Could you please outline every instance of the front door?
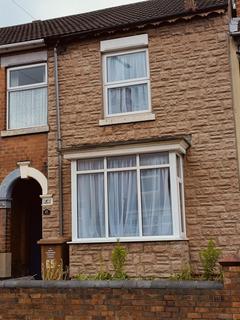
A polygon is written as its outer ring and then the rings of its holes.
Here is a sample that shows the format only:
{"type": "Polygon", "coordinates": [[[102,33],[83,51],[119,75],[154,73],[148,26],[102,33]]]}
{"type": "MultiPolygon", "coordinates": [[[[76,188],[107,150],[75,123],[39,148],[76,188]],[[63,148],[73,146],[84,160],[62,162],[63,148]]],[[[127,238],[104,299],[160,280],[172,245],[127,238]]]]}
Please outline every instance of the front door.
{"type": "Polygon", "coordinates": [[[34,276],[39,279],[41,274],[41,260],[40,247],[36,242],[41,239],[42,235],[41,197],[40,199],[41,187],[34,179],[18,179],[13,187],[12,196],[11,234],[12,269],[12,276],[15,277],[30,276],[28,275],[34,276]]]}

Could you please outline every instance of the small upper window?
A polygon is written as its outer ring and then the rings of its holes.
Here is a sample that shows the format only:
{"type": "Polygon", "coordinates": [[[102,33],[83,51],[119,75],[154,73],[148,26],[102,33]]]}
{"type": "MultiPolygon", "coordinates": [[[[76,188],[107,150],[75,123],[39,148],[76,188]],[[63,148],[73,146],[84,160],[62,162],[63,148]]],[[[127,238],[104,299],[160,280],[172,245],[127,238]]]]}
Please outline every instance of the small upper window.
{"type": "Polygon", "coordinates": [[[7,128],[12,129],[27,128],[45,125],[47,124],[47,77],[46,64],[40,64],[36,65],[12,68],[8,69],[8,105],[7,128]]]}
{"type": "Polygon", "coordinates": [[[104,89],[105,116],[116,116],[120,115],[147,112],[151,111],[150,100],[150,79],[149,75],[148,52],[145,43],[144,48],[140,48],[136,50],[131,50],[125,51],[132,46],[136,48],[144,45],[139,41],[143,39],[140,35],[136,37],[131,37],[123,38],[122,42],[126,41],[126,48],[124,51],[123,49],[116,51],[116,49],[120,49],[118,38],[116,41],[116,46],[114,50],[114,40],[110,40],[110,46],[108,46],[108,41],[105,41],[107,49],[103,56],[103,67],[104,89]],[[115,52],[107,52],[113,50],[115,52]]]}

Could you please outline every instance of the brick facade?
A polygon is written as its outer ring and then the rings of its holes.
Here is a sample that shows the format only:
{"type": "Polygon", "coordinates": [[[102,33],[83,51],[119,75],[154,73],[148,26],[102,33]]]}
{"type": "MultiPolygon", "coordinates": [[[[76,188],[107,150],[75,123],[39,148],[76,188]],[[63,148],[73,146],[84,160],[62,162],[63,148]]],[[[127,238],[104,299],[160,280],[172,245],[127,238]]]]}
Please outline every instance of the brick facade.
{"type": "MultiPolygon", "coordinates": [[[[61,119],[64,149],[77,149],[78,145],[106,143],[160,137],[171,135],[192,135],[192,144],[184,161],[186,218],[190,260],[195,271],[199,272],[199,252],[209,239],[214,239],[224,254],[235,253],[239,248],[239,228],[238,215],[240,208],[240,198],[234,120],[231,90],[231,76],[228,57],[228,16],[223,15],[215,17],[198,18],[185,22],[143,30],[139,34],[148,33],[152,100],[152,107],[156,117],[155,121],[99,127],[99,121],[103,116],[102,83],[100,41],[107,38],[99,38],[69,44],[64,52],[59,57],[59,68],[61,119]]],[[[145,275],[166,275],[181,268],[181,261],[187,259],[186,243],[144,242],[138,245],[130,243],[126,245],[134,258],[134,250],[141,252],[137,257],[139,271],[145,275]],[[176,253],[180,247],[181,255],[176,253]]],[[[49,122],[52,130],[49,136],[48,152],[49,170],[49,192],[54,195],[54,204],[51,215],[44,220],[44,237],[56,236],[58,229],[58,217],[56,181],[57,171],[56,145],[55,141],[56,127],[54,99],[53,66],[52,51],[49,51],[49,122]]],[[[101,248],[105,255],[109,255],[110,245],[70,245],[70,274],[87,271],[93,273],[98,271],[97,254],[101,248]]],[[[71,236],[71,198],[70,163],[65,159],[63,169],[64,193],[64,236],[71,236]]],[[[112,38],[131,35],[135,33],[115,34],[112,38]]],[[[134,272],[129,265],[130,274],[134,272]]]]}
{"type": "MultiPolygon", "coordinates": [[[[4,137],[0,137],[0,182],[1,182],[18,167],[18,162],[26,161],[30,161],[30,166],[38,170],[47,176],[47,133],[40,133],[38,134],[33,134],[4,137]]],[[[11,245],[12,231],[11,229],[12,213],[10,208],[0,208],[0,256],[3,257],[11,252],[11,245]]],[[[6,93],[6,69],[0,67],[0,131],[6,130],[6,112],[7,108],[6,93]]],[[[0,270],[0,278],[6,273],[1,271],[1,265],[0,270]]],[[[12,262],[9,260],[8,270],[12,262]]],[[[1,264],[6,263],[1,260],[1,264]]],[[[9,276],[9,270],[6,276],[9,276]]],[[[24,196],[29,197],[26,193],[24,196]]],[[[35,212],[31,213],[35,215],[35,212]]]]}
{"type": "Polygon", "coordinates": [[[127,320],[167,319],[186,320],[201,319],[208,320],[213,319],[218,320],[223,319],[227,320],[240,319],[240,293],[239,278],[240,266],[232,264],[224,267],[224,285],[215,282],[187,281],[183,282],[167,281],[130,282],[126,281],[108,282],[89,282],[61,281],[56,283],[37,281],[23,281],[5,282],[0,283],[0,319],[13,320],[17,319],[60,320],[127,320]]]}

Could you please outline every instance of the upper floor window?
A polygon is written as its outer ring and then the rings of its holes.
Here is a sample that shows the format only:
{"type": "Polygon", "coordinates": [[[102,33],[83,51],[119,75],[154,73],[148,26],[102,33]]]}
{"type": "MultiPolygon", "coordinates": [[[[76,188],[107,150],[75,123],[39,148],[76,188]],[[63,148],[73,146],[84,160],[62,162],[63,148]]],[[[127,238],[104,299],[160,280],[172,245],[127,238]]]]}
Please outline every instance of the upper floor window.
{"type": "MultiPolygon", "coordinates": [[[[151,120],[154,118],[144,119],[141,114],[148,115],[151,111],[150,80],[148,49],[148,37],[147,33],[142,35],[134,36],[102,41],[101,44],[101,51],[103,55],[103,76],[104,98],[104,112],[105,118],[113,119],[120,118],[125,122],[126,118],[138,117],[139,121],[146,120],[151,120]],[[126,115],[127,117],[121,117],[126,115]]],[[[118,122],[108,122],[104,124],[116,123],[118,122]]]]}
{"type": "Polygon", "coordinates": [[[143,49],[141,50],[127,51],[104,55],[104,84],[105,110],[106,116],[110,116],[130,113],[134,113],[150,111],[150,99],[149,88],[150,82],[149,78],[148,55],[147,49],[143,49]]]}
{"type": "Polygon", "coordinates": [[[7,99],[8,103],[7,116],[7,129],[14,129],[27,128],[46,125],[47,123],[47,72],[46,63],[38,64],[26,66],[16,67],[8,69],[7,87],[8,91],[8,95],[7,99]]]}

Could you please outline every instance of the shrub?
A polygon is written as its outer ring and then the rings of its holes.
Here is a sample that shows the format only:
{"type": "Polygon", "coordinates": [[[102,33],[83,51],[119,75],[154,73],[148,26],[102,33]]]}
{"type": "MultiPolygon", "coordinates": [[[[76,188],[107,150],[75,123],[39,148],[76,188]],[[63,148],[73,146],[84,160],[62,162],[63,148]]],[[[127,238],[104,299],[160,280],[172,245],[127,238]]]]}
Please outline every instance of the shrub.
{"type": "Polygon", "coordinates": [[[203,267],[204,273],[203,275],[204,279],[208,280],[212,280],[216,278],[217,272],[217,262],[221,253],[221,250],[217,249],[214,241],[213,240],[209,240],[207,248],[202,250],[200,253],[200,259],[203,267]]]}
{"type": "Polygon", "coordinates": [[[66,280],[68,276],[68,270],[64,271],[63,264],[63,263],[62,259],[58,265],[55,260],[46,260],[46,264],[42,263],[41,267],[42,271],[42,279],[45,280],[66,280]]]}
{"type": "Polygon", "coordinates": [[[113,278],[116,279],[126,279],[128,278],[127,274],[123,270],[127,255],[127,251],[124,247],[120,245],[119,241],[117,241],[117,242],[114,249],[113,248],[111,259],[114,270],[113,278]]]}
{"type": "Polygon", "coordinates": [[[173,274],[170,278],[172,280],[191,280],[193,279],[192,272],[191,268],[189,264],[185,264],[187,265],[184,265],[179,273],[177,273],[173,274]]]}

